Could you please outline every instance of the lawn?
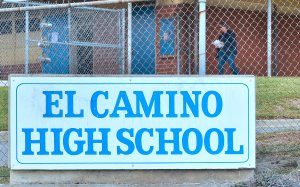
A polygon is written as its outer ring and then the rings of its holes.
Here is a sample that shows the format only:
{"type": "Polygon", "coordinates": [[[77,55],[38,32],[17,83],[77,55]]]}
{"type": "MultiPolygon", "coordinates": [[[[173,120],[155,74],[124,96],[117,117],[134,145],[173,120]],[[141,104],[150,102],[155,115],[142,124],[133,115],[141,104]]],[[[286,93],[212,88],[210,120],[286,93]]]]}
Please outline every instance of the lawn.
{"type": "MultiPolygon", "coordinates": [[[[256,111],[257,119],[272,119],[291,118],[295,118],[300,119],[300,77],[274,77],[270,78],[266,77],[257,77],[256,82],[256,105],[257,109],[256,111]]],[[[8,102],[8,89],[5,87],[0,87],[0,131],[7,130],[7,120],[8,116],[7,112],[8,110],[7,106],[8,102]]]]}
{"type": "Polygon", "coordinates": [[[8,172],[10,172],[9,168],[5,167],[0,167],[0,184],[1,184],[9,183],[9,179],[10,173],[8,172]]]}
{"type": "Polygon", "coordinates": [[[257,119],[286,119],[284,118],[291,119],[300,119],[300,77],[274,77],[270,78],[266,77],[258,77],[256,80],[256,101],[257,109],[256,111],[257,115],[257,119]]]}
{"type": "Polygon", "coordinates": [[[7,87],[0,87],[0,131],[7,130],[8,114],[8,91],[7,87]]]}

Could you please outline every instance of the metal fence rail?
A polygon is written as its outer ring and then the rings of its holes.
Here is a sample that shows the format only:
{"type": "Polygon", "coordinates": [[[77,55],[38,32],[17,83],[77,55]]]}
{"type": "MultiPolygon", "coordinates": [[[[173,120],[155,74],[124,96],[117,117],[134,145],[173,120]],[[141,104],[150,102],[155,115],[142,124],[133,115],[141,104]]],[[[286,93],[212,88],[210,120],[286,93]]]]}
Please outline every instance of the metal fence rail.
{"type": "MultiPolygon", "coordinates": [[[[0,11],[0,126],[3,130],[7,130],[7,79],[9,74],[17,73],[40,74],[134,74],[201,75],[234,74],[263,76],[300,77],[300,1],[296,0],[195,0],[163,0],[149,1],[138,0],[130,1],[110,0],[102,1],[55,5],[46,5],[38,2],[20,3],[4,3],[0,11]]],[[[260,121],[261,126],[260,130],[264,133],[271,133],[289,123],[282,114],[283,109],[278,106],[277,113],[272,116],[273,121],[260,121]]],[[[299,89],[294,90],[286,90],[294,100],[290,101],[295,110],[300,109],[299,102],[299,89]]],[[[299,121],[295,120],[296,126],[289,126],[288,131],[299,131],[299,121]]],[[[7,159],[7,154],[3,152],[0,148],[0,164],[7,159]]],[[[265,109],[271,113],[274,109],[265,109]]],[[[291,118],[298,118],[294,114],[291,118]]],[[[291,147],[286,146],[286,151],[291,147]]],[[[296,80],[292,83],[298,84],[296,80]]]]}

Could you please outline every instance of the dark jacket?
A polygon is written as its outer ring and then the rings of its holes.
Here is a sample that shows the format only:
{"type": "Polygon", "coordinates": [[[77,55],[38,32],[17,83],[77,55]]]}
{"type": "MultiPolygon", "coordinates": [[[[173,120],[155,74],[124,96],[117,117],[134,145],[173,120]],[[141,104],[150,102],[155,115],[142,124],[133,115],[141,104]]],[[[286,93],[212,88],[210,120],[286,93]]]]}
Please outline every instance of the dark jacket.
{"type": "Polygon", "coordinates": [[[232,54],[238,55],[236,54],[238,53],[237,48],[236,35],[232,30],[228,30],[226,33],[222,33],[218,38],[220,41],[224,43],[224,47],[220,48],[222,49],[217,49],[217,52],[218,54],[220,50],[221,51],[223,52],[228,56],[232,54]]]}

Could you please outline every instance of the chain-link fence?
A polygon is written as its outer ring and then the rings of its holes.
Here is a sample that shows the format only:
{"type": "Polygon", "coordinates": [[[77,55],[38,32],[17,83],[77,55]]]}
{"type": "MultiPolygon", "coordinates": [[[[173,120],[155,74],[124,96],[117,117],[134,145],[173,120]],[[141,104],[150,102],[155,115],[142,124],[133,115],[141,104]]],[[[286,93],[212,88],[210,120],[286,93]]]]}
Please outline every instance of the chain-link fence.
{"type": "MultiPolygon", "coordinates": [[[[287,79],[262,79],[260,85],[263,91],[258,96],[264,99],[257,101],[258,114],[257,119],[258,139],[264,146],[263,153],[278,155],[288,153],[292,158],[300,154],[299,142],[281,142],[272,145],[262,141],[269,136],[289,136],[299,140],[300,112],[300,39],[300,1],[296,0],[208,0],[204,1],[184,0],[160,0],[152,1],[146,0],[129,3],[114,3],[89,7],[42,9],[27,11],[10,11],[0,13],[0,126],[2,130],[7,130],[7,81],[8,75],[13,73],[44,74],[157,74],[180,75],[203,75],[232,74],[281,77],[294,77],[287,79]],[[266,89],[275,91],[268,96],[266,89]]],[[[2,9],[30,6],[49,6],[38,2],[2,3],[2,9]]],[[[8,153],[2,153],[5,148],[0,150],[0,163],[6,161],[8,153]]]]}
{"type": "MultiPolygon", "coordinates": [[[[205,8],[201,8],[204,1],[183,0],[149,1],[134,3],[118,3],[92,7],[83,7],[64,9],[52,9],[23,12],[9,12],[1,13],[0,33],[1,43],[1,79],[6,80],[8,75],[12,73],[19,73],[82,74],[205,74],[209,75],[220,74],[251,74],[261,76],[299,76],[300,72],[299,53],[299,9],[300,3],[296,0],[289,1],[275,0],[270,4],[271,0],[206,0],[205,8]],[[217,41],[225,45],[222,49],[215,46],[217,41]],[[222,26],[227,30],[226,34],[221,33],[222,26]]],[[[12,7],[25,6],[25,3],[5,3],[5,7],[12,7]]],[[[27,3],[27,6],[36,6],[41,4],[27,3]]]]}

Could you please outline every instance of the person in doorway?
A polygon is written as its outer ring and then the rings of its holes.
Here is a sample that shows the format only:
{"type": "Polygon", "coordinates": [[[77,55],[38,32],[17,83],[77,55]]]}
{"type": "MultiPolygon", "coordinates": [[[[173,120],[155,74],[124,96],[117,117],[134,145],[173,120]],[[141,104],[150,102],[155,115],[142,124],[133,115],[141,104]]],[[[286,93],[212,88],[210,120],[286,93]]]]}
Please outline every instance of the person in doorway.
{"type": "Polygon", "coordinates": [[[238,52],[237,49],[236,34],[229,27],[224,21],[220,21],[219,26],[221,30],[221,34],[218,38],[214,43],[217,49],[218,70],[218,74],[223,75],[224,73],[224,66],[226,62],[228,62],[233,74],[238,75],[239,71],[235,64],[235,60],[238,52]]]}

